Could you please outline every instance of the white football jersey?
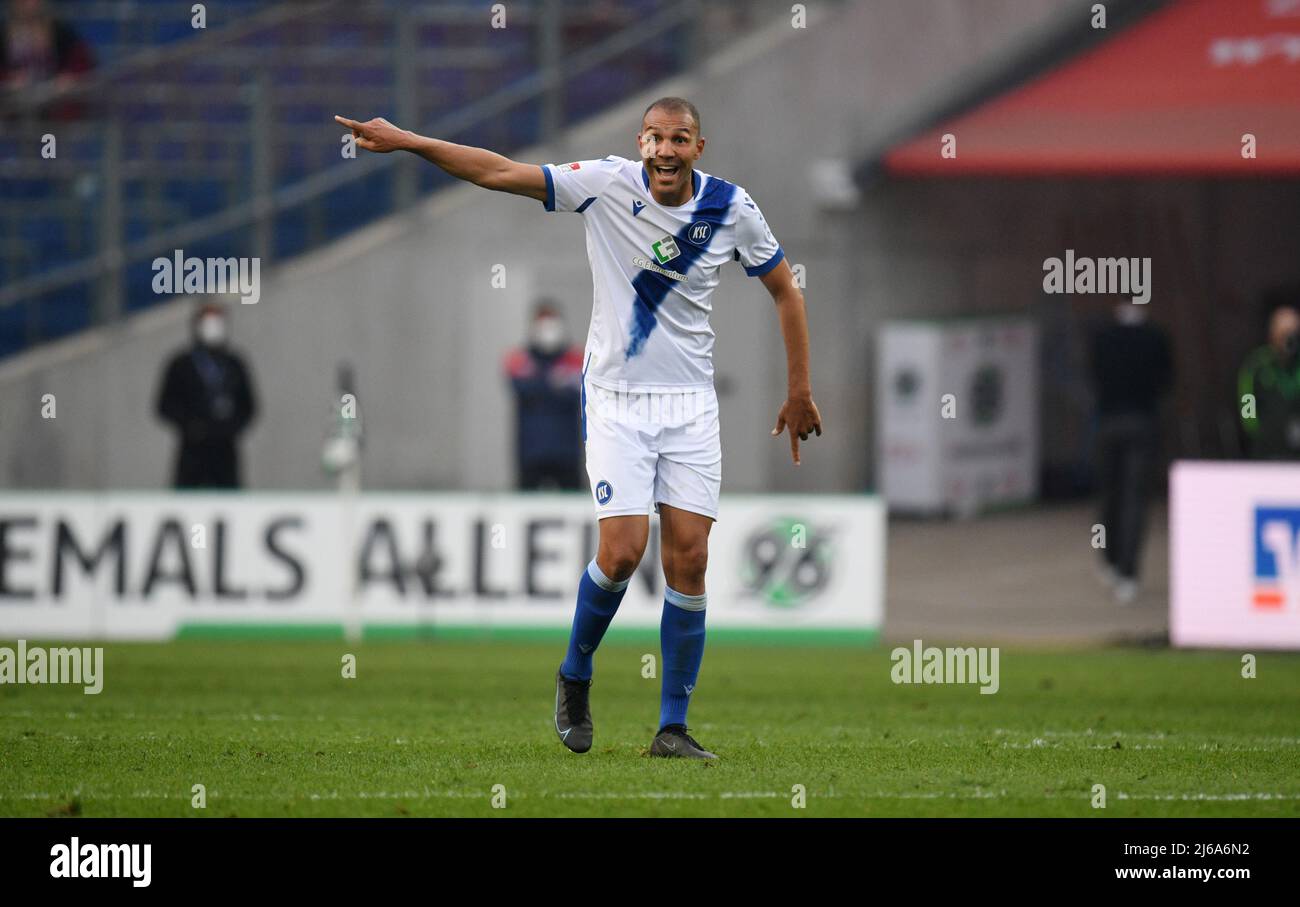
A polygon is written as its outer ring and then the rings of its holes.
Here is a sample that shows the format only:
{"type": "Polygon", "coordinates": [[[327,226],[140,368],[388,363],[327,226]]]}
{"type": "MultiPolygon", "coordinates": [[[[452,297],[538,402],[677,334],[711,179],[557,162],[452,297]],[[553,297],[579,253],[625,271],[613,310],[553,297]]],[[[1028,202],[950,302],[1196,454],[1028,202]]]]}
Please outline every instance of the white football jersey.
{"type": "Polygon", "coordinates": [[[654,201],[642,162],[612,156],[597,160],[542,165],[547,185],[546,210],[582,213],[594,288],[593,312],[584,357],[586,380],[607,389],[636,391],[712,387],[713,374],[711,356],[714,338],[710,325],[711,297],[724,263],[737,259],[749,276],[762,276],[777,266],[785,256],[757,206],[743,188],[696,170],[693,174],[693,197],[681,207],[665,207],[654,201]]]}

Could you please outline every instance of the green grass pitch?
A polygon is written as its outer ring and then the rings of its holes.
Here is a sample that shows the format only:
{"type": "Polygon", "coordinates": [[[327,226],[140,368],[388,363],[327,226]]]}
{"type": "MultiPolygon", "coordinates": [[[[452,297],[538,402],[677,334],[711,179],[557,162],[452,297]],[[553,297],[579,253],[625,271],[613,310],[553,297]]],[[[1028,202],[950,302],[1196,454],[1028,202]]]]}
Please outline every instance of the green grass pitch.
{"type": "Polygon", "coordinates": [[[598,652],[592,699],[597,742],[586,756],[567,753],[552,731],[553,676],[564,642],[425,641],[346,643],[270,641],[106,645],[103,692],[95,697],[69,686],[0,686],[0,815],[7,816],[818,816],[1300,816],[1300,655],[1258,653],[1258,677],[1242,679],[1240,654],[1135,649],[1001,651],[1001,691],[981,696],[976,686],[894,685],[888,648],[711,645],[691,713],[693,734],[723,757],[716,765],[651,759],[644,754],[657,720],[658,681],[642,678],[642,656],[657,645],[610,641],[598,652]],[[341,677],[341,658],[350,651],[357,656],[357,679],[341,677]],[[195,783],[206,786],[206,809],[190,805],[195,783]],[[1091,806],[1093,784],[1106,786],[1106,808],[1091,806]],[[792,807],[794,785],[806,790],[806,809],[792,807]],[[505,808],[492,808],[494,785],[504,785],[505,808]]]}

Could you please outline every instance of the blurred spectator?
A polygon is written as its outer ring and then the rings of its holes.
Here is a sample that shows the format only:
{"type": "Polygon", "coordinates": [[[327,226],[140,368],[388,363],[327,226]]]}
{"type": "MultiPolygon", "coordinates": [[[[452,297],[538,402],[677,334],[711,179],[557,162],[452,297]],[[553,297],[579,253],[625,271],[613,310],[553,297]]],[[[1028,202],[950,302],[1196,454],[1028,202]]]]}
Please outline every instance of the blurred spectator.
{"type": "Polygon", "coordinates": [[[1239,372],[1237,405],[1242,413],[1242,426],[1248,441],[1248,451],[1251,458],[1267,460],[1300,460],[1300,307],[1284,302],[1273,309],[1268,322],[1268,343],[1249,354],[1239,372]],[[1252,419],[1246,395],[1253,395],[1254,411],[1252,419]]]}
{"type": "Polygon", "coordinates": [[[70,25],[54,18],[48,10],[44,0],[11,0],[8,14],[2,26],[3,38],[0,42],[0,80],[7,89],[18,89],[52,79],[62,86],[70,84],[81,74],[90,70],[94,64],[91,50],[70,25]]]}
{"type": "Polygon", "coordinates": [[[227,318],[221,305],[208,304],[198,308],[192,323],[193,341],[190,347],[174,356],[165,369],[157,400],[157,415],[177,429],[179,442],[173,485],[178,488],[237,488],[241,486],[237,440],[255,417],[256,407],[252,379],[241,358],[227,348],[227,318]]]}
{"type": "Polygon", "coordinates": [[[356,383],[352,366],[345,362],[340,362],[337,369],[336,390],[330,405],[331,419],[330,431],[322,449],[322,464],[327,474],[335,478],[340,491],[359,491],[361,478],[360,472],[363,437],[363,425],[357,402],[356,383]]]}
{"type": "Polygon", "coordinates": [[[546,488],[577,489],[584,487],[581,477],[583,450],[580,423],[582,350],[570,345],[565,324],[556,306],[544,299],[535,308],[526,347],[512,349],[505,358],[505,370],[516,398],[517,422],[516,451],[518,486],[522,491],[546,488]]]}
{"type": "Polygon", "coordinates": [[[1145,306],[1124,301],[1115,308],[1115,319],[1094,335],[1091,358],[1092,376],[1098,402],[1098,445],[1101,521],[1106,533],[1102,571],[1118,602],[1129,605],[1136,597],[1138,571],[1147,505],[1158,448],[1160,399],[1172,383],[1172,363],[1167,333],[1147,321],[1145,306]]]}

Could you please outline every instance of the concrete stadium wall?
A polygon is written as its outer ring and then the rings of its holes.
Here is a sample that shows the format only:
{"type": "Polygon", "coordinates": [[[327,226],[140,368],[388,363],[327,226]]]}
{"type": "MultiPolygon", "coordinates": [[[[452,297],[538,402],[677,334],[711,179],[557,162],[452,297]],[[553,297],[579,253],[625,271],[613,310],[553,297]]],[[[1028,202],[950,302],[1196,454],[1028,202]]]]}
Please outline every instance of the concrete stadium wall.
{"type": "MultiPolygon", "coordinates": [[[[516,157],[539,162],[635,154],[634,132],[648,100],[669,93],[690,96],[702,110],[708,146],[700,167],[749,188],[793,261],[807,268],[815,395],[826,419],[827,435],[811,443],[802,469],[790,468],[787,443],[768,436],[786,387],[780,333],[766,292],[736,267],[728,270],[714,299],[715,360],[722,405],[725,489],[857,491],[871,483],[871,350],[874,327],[885,315],[959,310],[1018,299],[1011,275],[1036,268],[963,217],[987,209],[1001,193],[997,186],[962,190],[958,208],[939,188],[889,187],[870,194],[857,212],[822,212],[810,199],[807,163],[820,157],[856,159],[956,83],[973,66],[1035,39],[1064,13],[1060,0],[879,0],[838,10],[804,30],[791,29],[788,14],[752,38],[568,133],[559,147],[529,149],[516,157]]],[[[323,488],[318,449],[331,423],[336,363],[353,362],[367,437],[363,470],[369,487],[504,489],[513,484],[511,401],[499,369],[502,352],[522,337],[531,300],[542,294],[561,299],[578,342],[585,336],[591,291],[580,216],[547,215],[537,203],[463,187],[439,194],[414,209],[264,274],[261,303],[232,307],[234,341],[253,365],[262,412],[245,446],[246,479],[252,488],[323,488]],[[494,265],[505,265],[506,287],[494,290],[490,279],[494,265]]],[[[158,488],[168,481],[173,441],[151,414],[159,369],[166,356],[185,341],[189,304],[182,301],[0,365],[0,487],[158,488]],[[41,396],[57,395],[57,419],[40,418],[41,396]]]]}

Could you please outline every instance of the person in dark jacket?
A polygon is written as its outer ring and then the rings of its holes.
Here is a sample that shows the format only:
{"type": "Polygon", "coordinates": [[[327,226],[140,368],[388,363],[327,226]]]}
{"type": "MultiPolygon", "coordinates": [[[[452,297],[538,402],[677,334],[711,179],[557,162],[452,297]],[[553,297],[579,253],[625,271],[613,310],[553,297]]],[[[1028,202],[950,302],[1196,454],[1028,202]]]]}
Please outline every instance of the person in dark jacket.
{"type": "Polygon", "coordinates": [[[1172,362],[1167,332],[1147,322],[1145,306],[1127,302],[1117,305],[1115,320],[1094,334],[1091,358],[1092,376],[1097,398],[1101,509],[1101,524],[1106,531],[1103,574],[1120,604],[1129,604],[1137,597],[1137,581],[1147,505],[1158,453],[1160,400],[1172,383],[1172,362]]]}
{"type": "Polygon", "coordinates": [[[555,304],[544,300],[535,307],[526,347],[512,349],[505,358],[505,371],[516,399],[516,457],[519,490],[536,490],[550,487],[567,490],[585,488],[582,475],[583,443],[581,432],[582,351],[570,345],[562,318],[555,304]]]}
{"type": "Polygon", "coordinates": [[[1237,405],[1242,415],[1242,427],[1246,435],[1249,455],[1254,459],[1271,460],[1300,460],[1300,308],[1286,303],[1274,307],[1268,322],[1268,344],[1253,351],[1246,359],[1239,372],[1237,405]]]}
{"type": "Polygon", "coordinates": [[[242,359],[228,348],[226,317],[221,306],[208,304],[198,309],[193,320],[193,341],[190,347],[174,356],[166,366],[159,391],[156,410],[160,418],[175,427],[180,440],[173,483],[176,488],[240,488],[241,482],[237,441],[256,416],[256,404],[252,378],[242,359]]]}

